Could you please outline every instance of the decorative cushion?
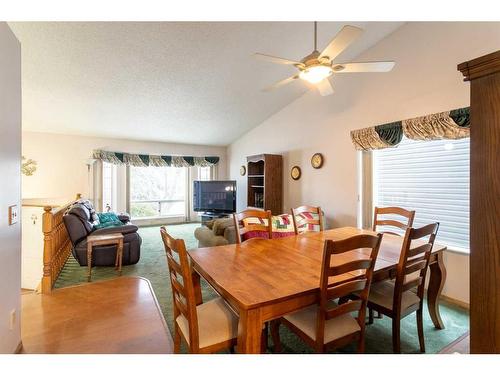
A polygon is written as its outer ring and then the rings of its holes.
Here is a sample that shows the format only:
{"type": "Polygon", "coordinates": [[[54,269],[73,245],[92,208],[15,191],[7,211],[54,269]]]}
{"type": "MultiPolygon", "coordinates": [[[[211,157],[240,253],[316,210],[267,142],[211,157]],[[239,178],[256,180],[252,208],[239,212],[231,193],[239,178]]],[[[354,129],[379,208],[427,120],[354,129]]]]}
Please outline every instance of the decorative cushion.
{"type": "Polygon", "coordinates": [[[73,203],[73,207],[76,205],[84,206],[89,212],[90,217],[89,221],[94,222],[98,221],[98,217],[94,208],[90,200],[81,198],[73,203]]]}
{"type": "Polygon", "coordinates": [[[277,238],[290,236],[295,235],[295,233],[292,216],[289,214],[284,214],[276,216],[272,216],[272,226],[273,238],[277,238]]]}
{"type": "MultiPolygon", "coordinates": [[[[282,214],[284,215],[272,216],[271,218],[273,238],[277,238],[290,236],[295,235],[292,217],[290,214],[282,214]]],[[[247,228],[257,224],[262,225],[267,225],[267,219],[255,218],[245,218],[243,222],[244,227],[247,228]]],[[[259,231],[250,231],[242,235],[243,241],[247,240],[251,238],[268,238],[267,232],[259,231]]]]}
{"type": "Polygon", "coordinates": [[[225,230],[229,227],[234,226],[234,222],[233,218],[223,218],[219,219],[215,219],[212,228],[213,231],[216,236],[224,236],[224,234],[225,230]]]}
{"type": "MultiPolygon", "coordinates": [[[[370,291],[368,300],[373,303],[384,307],[392,311],[393,306],[394,286],[395,288],[394,282],[388,281],[384,281],[382,282],[375,283],[370,287],[370,291]]],[[[420,300],[416,294],[413,291],[409,290],[402,293],[402,310],[404,311],[409,307],[420,302],[420,300]]]]}
{"type": "MultiPolygon", "coordinates": [[[[197,313],[199,333],[199,347],[202,348],[230,340],[237,337],[238,327],[238,318],[226,304],[222,298],[219,297],[197,306],[197,313]]],[[[190,343],[188,320],[182,315],[178,315],[176,321],[183,335],[189,344],[190,343]]]]}
{"type": "Polygon", "coordinates": [[[297,224],[297,229],[299,233],[301,233],[309,231],[317,231],[321,230],[319,225],[309,224],[308,225],[307,220],[319,220],[319,215],[315,213],[305,212],[299,214],[295,217],[297,224]]]}
{"type": "MultiPolygon", "coordinates": [[[[332,319],[325,321],[324,344],[361,330],[361,329],[356,319],[349,314],[344,314],[332,319]]],[[[319,306],[317,305],[313,305],[283,317],[312,339],[316,341],[316,325],[319,306]]],[[[337,305],[332,300],[329,304],[330,309],[337,305]]]]}
{"type": "Polygon", "coordinates": [[[205,226],[209,228],[210,229],[212,229],[214,225],[215,220],[213,219],[211,220],[206,221],[202,224],[205,226]]]}

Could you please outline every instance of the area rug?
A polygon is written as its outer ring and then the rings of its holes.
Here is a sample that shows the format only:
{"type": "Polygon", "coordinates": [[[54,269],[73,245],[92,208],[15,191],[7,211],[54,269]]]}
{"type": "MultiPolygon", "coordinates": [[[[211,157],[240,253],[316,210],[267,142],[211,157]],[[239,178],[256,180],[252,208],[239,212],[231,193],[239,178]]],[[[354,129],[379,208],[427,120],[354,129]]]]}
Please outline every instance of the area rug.
{"type": "MultiPolygon", "coordinates": [[[[141,248],[141,258],[137,265],[123,266],[123,275],[132,276],[140,276],[150,280],[169,328],[173,333],[173,312],[172,297],[165,254],[158,227],[146,227],[138,229],[143,241],[141,248]]],[[[459,307],[445,302],[441,302],[441,314],[446,328],[442,330],[435,329],[426,308],[424,314],[424,333],[427,353],[436,353],[470,329],[468,311],[459,307]]],[[[366,353],[392,353],[391,319],[384,317],[375,320],[374,324],[366,326],[366,353]]],[[[401,353],[419,353],[419,348],[415,314],[411,314],[401,321],[401,353]]],[[[54,287],[59,288],[86,282],[86,267],[80,267],[75,259],[71,256],[62,271],[54,287]]],[[[280,335],[284,353],[312,353],[313,351],[285,327],[280,327],[280,335]]],[[[197,242],[193,234],[199,223],[168,226],[168,230],[174,237],[184,239],[187,249],[197,249],[197,242]]],[[[92,276],[93,281],[109,279],[117,277],[114,267],[93,267],[92,276]]],[[[202,279],[202,293],[204,302],[213,298],[218,294],[202,279]]],[[[349,345],[337,352],[342,353],[356,353],[356,345],[349,345]]],[[[272,352],[273,343],[270,338],[269,346],[272,352]]]]}

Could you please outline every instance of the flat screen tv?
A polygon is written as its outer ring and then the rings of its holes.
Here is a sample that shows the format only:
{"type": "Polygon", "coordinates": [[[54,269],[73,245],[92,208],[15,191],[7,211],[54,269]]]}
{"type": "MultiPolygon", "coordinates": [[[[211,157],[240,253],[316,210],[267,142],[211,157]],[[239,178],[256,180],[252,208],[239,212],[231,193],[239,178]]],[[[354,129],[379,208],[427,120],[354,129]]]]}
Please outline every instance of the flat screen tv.
{"type": "Polygon", "coordinates": [[[231,180],[227,181],[194,181],[193,197],[194,207],[194,211],[203,212],[212,212],[231,213],[236,211],[236,181],[231,180]]]}

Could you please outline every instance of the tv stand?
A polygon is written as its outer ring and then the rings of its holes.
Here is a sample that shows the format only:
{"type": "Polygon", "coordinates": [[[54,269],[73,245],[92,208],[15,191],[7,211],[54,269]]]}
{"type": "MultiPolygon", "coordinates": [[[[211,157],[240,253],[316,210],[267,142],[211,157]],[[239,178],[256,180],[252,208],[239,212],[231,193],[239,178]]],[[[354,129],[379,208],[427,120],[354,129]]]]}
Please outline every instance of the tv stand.
{"type": "Polygon", "coordinates": [[[201,221],[202,225],[208,221],[219,218],[227,218],[231,217],[232,213],[229,213],[213,212],[208,211],[206,212],[201,213],[201,221]]]}

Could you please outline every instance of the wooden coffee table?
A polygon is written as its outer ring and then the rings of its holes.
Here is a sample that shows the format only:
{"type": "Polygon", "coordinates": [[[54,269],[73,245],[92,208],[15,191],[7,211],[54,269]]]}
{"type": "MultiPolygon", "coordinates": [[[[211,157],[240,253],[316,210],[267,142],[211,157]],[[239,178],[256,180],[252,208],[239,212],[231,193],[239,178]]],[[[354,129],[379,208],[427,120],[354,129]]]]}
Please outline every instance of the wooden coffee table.
{"type": "Polygon", "coordinates": [[[95,235],[91,235],[87,237],[87,260],[88,266],[87,281],[90,282],[91,280],[92,256],[92,250],[94,246],[102,245],[100,246],[109,245],[117,245],[117,249],[115,263],[115,269],[118,270],[120,277],[122,273],[123,243],[124,236],[120,233],[112,233],[114,234],[95,235]]]}

